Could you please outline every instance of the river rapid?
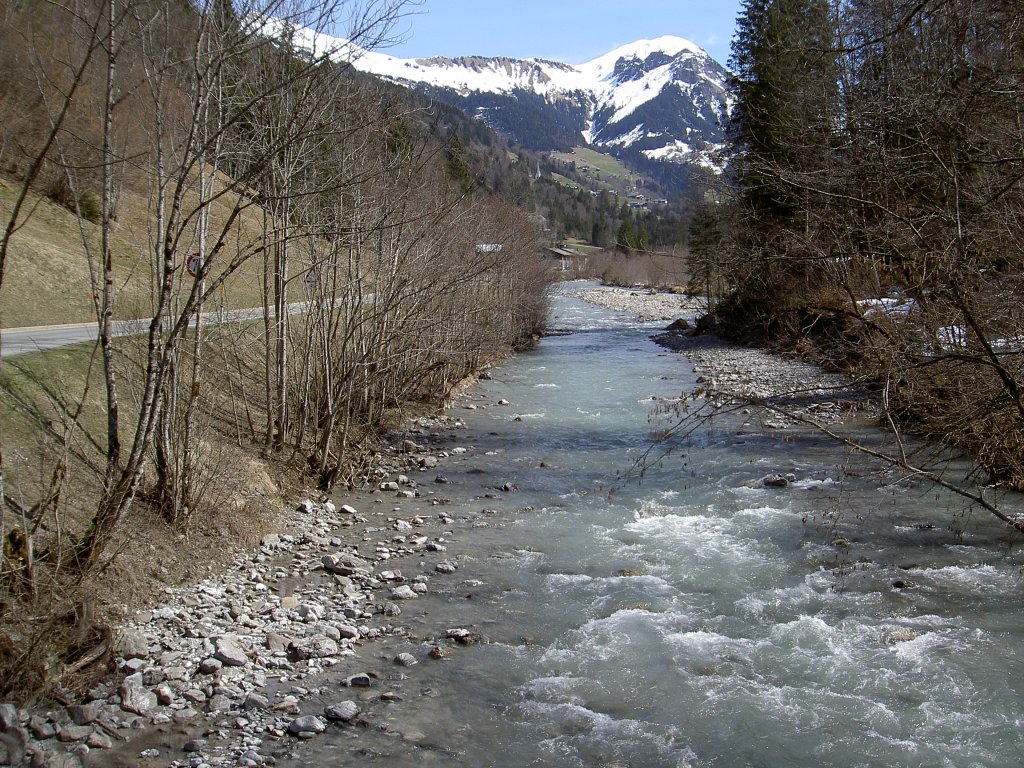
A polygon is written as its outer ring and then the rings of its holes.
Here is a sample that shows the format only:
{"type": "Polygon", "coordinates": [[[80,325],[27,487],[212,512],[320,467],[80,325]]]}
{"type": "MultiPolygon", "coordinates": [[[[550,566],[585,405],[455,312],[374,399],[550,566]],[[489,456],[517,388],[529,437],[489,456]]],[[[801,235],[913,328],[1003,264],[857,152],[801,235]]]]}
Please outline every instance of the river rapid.
{"type": "Polygon", "coordinates": [[[624,475],[651,444],[652,408],[695,389],[692,361],[656,347],[649,337],[658,327],[578,301],[562,291],[554,296],[552,326],[563,333],[545,338],[537,349],[506,362],[452,406],[467,427],[438,438],[467,450],[446,462],[436,493],[448,499],[444,513],[469,522],[451,533],[446,556],[460,566],[456,574],[431,580],[431,593],[401,606],[408,637],[383,640],[372,651],[384,657],[410,651],[421,663],[386,675],[360,702],[374,728],[334,728],[301,747],[295,765],[366,766],[1017,766],[1024,760],[1024,627],[1021,620],[1023,554],[1001,527],[948,495],[880,473],[875,463],[808,433],[764,431],[734,415],[701,429],[640,480],[624,475]],[[452,628],[467,628],[487,639],[432,661],[426,653],[452,628]],[[758,480],[776,471],[797,476],[786,488],[765,487],[758,480]]]}

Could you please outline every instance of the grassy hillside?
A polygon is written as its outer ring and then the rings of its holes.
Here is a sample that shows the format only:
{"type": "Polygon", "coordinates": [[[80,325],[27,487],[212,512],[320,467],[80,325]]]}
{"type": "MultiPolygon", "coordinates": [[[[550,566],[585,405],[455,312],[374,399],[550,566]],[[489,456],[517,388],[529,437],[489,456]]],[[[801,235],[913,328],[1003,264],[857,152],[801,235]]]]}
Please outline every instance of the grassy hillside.
{"type": "MultiPolygon", "coordinates": [[[[3,290],[0,294],[0,323],[6,328],[94,321],[93,289],[90,273],[90,256],[99,248],[99,226],[77,216],[74,212],[38,194],[33,194],[28,207],[33,212],[12,240],[3,290]]],[[[152,315],[152,284],[153,268],[148,223],[151,219],[147,195],[127,186],[121,192],[116,220],[112,228],[116,292],[116,319],[144,318],[152,315]]],[[[261,259],[253,259],[231,277],[220,297],[228,308],[258,306],[262,300],[261,259]]],[[[258,209],[254,208],[242,216],[233,233],[242,243],[257,236],[258,209]]],[[[17,190],[14,181],[0,176],[0,220],[6,220],[17,190]]],[[[236,198],[226,196],[212,207],[211,225],[215,228],[222,224],[236,198]]]]}
{"type": "Polygon", "coordinates": [[[552,153],[551,157],[561,163],[574,164],[576,173],[590,183],[590,188],[596,190],[606,189],[617,191],[620,195],[632,192],[638,183],[643,187],[647,186],[647,181],[641,176],[633,172],[617,159],[609,155],[584,147],[577,147],[567,153],[552,153]]]}

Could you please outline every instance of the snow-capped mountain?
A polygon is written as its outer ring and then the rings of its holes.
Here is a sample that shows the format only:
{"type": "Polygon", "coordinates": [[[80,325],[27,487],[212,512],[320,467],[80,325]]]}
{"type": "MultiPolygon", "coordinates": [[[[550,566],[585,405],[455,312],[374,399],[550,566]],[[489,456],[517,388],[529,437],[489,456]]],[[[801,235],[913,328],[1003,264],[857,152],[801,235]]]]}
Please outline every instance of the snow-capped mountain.
{"type": "Polygon", "coordinates": [[[452,103],[527,146],[539,150],[564,149],[582,143],[598,147],[634,150],[650,159],[708,164],[708,155],[722,142],[722,127],[728,112],[727,71],[695,44],[680,37],[666,36],[629,44],[584,64],[572,65],[547,60],[476,57],[403,59],[380,53],[347,49],[354,67],[452,103]]]}

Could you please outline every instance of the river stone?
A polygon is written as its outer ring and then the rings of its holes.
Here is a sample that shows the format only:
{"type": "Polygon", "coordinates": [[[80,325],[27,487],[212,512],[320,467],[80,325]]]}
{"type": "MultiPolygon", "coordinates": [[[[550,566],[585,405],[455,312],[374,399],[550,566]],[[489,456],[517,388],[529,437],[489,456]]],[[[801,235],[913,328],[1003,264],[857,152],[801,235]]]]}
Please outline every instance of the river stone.
{"type": "Polygon", "coordinates": [[[276,632],[267,632],[265,642],[267,649],[273,652],[285,651],[291,641],[291,638],[276,632]]]}
{"type": "Polygon", "coordinates": [[[176,666],[171,666],[165,667],[163,671],[166,680],[184,680],[187,676],[187,671],[184,667],[175,665],[176,666]]]}
{"type": "Polygon", "coordinates": [[[206,748],[208,743],[206,739],[199,738],[193,739],[185,743],[182,750],[187,753],[194,753],[199,752],[206,748]]]}
{"type": "Polygon", "coordinates": [[[338,643],[321,633],[310,637],[292,641],[289,646],[289,654],[296,660],[306,660],[314,658],[324,658],[336,656],[339,652],[338,643]]]}
{"type": "Polygon", "coordinates": [[[299,605],[295,608],[295,612],[302,621],[309,623],[320,621],[323,617],[325,613],[324,607],[316,603],[304,603],[299,605]]]}
{"type": "Polygon", "coordinates": [[[340,553],[324,555],[321,559],[321,563],[324,570],[334,574],[347,577],[359,574],[367,574],[371,571],[368,563],[360,558],[352,555],[340,553]]]}
{"type": "Polygon", "coordinates": [[[352,640],[360,640],[361,634],[358,628],[350,625],[337,625],[336,628],[341,638],[352,640]]]}
{"type": "Polygon", "coordinates": [[[347,504],[343,504],[339,509],[340,512],[347,515],[354,515],[358,514],[355,508],[347,504]]]}
{"type": "Polygon", "coordinates": [[[456,572],[457,568],[455,564],[449,561],[443,561],[435,564],[435,571],[444,574],[451,574],[456,572]]]}
{"type": "Polygon", "coordinates": [[[207,707],[209,712],[226,712],[232,708],[232,703],[230,698],[226,695],[218,693],[210,698],[207,707]]]}
{"type": "Polygon", "coordinates": [[[390,595],[393,600],[408,600],[417,597],[417,593],[408,585],[401,585],[390,590],[390,595]]]}
{"type": "Polygon", "coordinates": [[[113,743],[110,737],[103,733],[93,731],[87,738],[85,744],[90,747],[90,748],[108,750],[113,747],[113,743]]]}
{"type": "Polygon", "coordinates": [[[168,706],[172,704],[174,700],[174,691],[166,684],[160,684],[154,691],[159,703],[164,706],[168,706]]]}
{"type": "Polygon", "coordinates": [[[0,730],[5,732],[17,727],[20,723],[20,719],[17,707],[11,703],[0,704],[0,730]]]}
{"type": "Polygon", "coordinates": [[[382,491],[389,491],[393,492],[399,490],[399,486],[397,482],[388,481],[380,483],[379,488],[382,491]]]}
{"type": "Polygon", "coordinates": [[[210,657],[201,661],[198,668],[200,673],[205,675],[214,674],[222,669],[223,663],[218,659],[210,657]]]}
{"type": "Polygon", "coordinates": [[[394,662],[400,666],[409,667],[415,666],[418,663],[416,658],[412,654],[403,652],[394,657],[394,662]]]}
{"type": "Polygon", "coordinates": [[[61,728],[58,734],[58,740],[62,742],[73,742],[82,741],[89,737],[93,732],[93,727],[86,725],[69,725],[61,728]]]}
{"type": "Polygon", "coordinates": [[[796,480],[796,476],[791,473],[784,475],[777,473],[765,476],[762,480],[762,482],[765,487],[787,487],[788,485],[796,480]]]}
{"type": "Polygon", "coordinates": [[[198,711],[190,707],[187,707],[183,709],[175,711],[172,716],[172,721],[177,724],[184,724],[196,719],[199,715],[198,711]]]}
{"type": "Polygon", "coordinates": [[[372,683],[370,675],[366,673],[361,673],[359,674],[353,675],[341,682],[341,685],[349,687],[370,687],[372,683]]]}
{"type": "Polygon", "coordinates": [[[148,663],[145,659],[139,658],[132,658],[127,660],[121,665],[121,669],[130,675],[142,671],[146,667],[148,663]]]}
{"type": "Polygon", "coordinates": [[[326,724],[319,717],[309,715],[296,718],[288,725],[288,732],[294,735],[323,733],[326,729],[326,724]]]}
{"type": "Polygon", "coordinates": [[[324,715],[329,721],[336,722],[350,722],[356,718],[360,713],[359,706],[353,701],[349,700],[333,705],[327,706],[324,710],[324,715]]]}
{"type": "Polygon", "coordinates": [[[918,637],[918,633],[912,630],[905,628],[896,628],[885,633],[883,639],[885,643],[890,645],[899,643],[912,641],[918,637]]]}
{"type": "Polygon", "coordinates": [[[97,702],[92,702],[84,704],[75,704],[69,705],[66,709],[72,720],[75,724],[81,726],[91,724],[97,720],[101,712],[101,704],[97,702]]]}
{"type": "Polygon", "coordinates": [[[126,659],[144,659],[149,657],[149,643],[144,633],[136,629],[125,628],[117,631],[114,637],[112,648],[114,655],[126,659]]]}
{"type": "Polygon", "coordinates": [[[186,700],[194,704],[202,704],[206,702],[207,696],[205,692],[197,688],[193,688],[185,691],[182,695],[186,700]]]}
{"type": "Polygon", "coordinates": [[[480,634],[464,628],[456,628],[447,630],[446,636],[463,645],[472,645],[481,642],[482,638],[480,634]]]}
{"type": "Polygon", "coordinates": [[[249,660],[247,655],[236,636],[232,635],[222,635],[215,640],[215,652],[214,657],[227,666],[245,666],[249,660]]]}
{"type": "Polygon", "coordinates": [[[323,635],[337,642],[341,639],[341,633],[337,626],[330,624],[318,623],[318,624],[307,626],[306,637],[312,637],[316,635],[323,635]]]}
{"type": "Polygon", "coordinates": [[[247,711],[252,710],[259,710],[269,708],[269,700],[264,696],[255,692],[250,692],[247,695],[243,703],[242,708],[247,711]]]}
{"type": "Polygon", "coordinates": [[[29,720],[28,726],[34,737],[39,740],[43,740],[54,737],[57,733],[54,724],[44,717],[37,715],[33,715],[29,720]]]}
{"type": "Polygon", "coordinates": [[[143,687],[141,674],[137,673],[124,679],[120,685],[121,709],[141,716],[147,714],[157,706],[157,696],[143,687]]]}

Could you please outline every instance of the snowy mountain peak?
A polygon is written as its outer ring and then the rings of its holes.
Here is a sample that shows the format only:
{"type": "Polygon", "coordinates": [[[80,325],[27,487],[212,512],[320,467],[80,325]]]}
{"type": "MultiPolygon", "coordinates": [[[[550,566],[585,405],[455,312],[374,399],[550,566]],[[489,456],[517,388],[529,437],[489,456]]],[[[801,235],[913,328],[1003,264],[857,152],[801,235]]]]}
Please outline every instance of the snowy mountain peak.
{"type": "Polygon", "coordinates": [[[537,58],[467,56],[406,59],[361,49],[343,40],[293,30],[295,42],[311,50],[335,52],[332,57],[378,77],[421,91],[460,108],[534,150],[567,149],[581,143],[635,153],[649,159],[713,166],[708,157],[722,141],[723,126],[728,114],[727,72],[694,42],[672,35],[629,43],[583,64],[573,65],[537,58]]]}
{"type": "Polygon", "coordinates": [[[578,67],[581,70],[591,72],[599,78],[604,77],[615,69],[616,64],[621,60],[633,59],[645,61],[657,53],[670,58],[675,58],[683,54],[689,54],[711,58],[695,43],[680,37],[668,35],[650,40],[641,40],[621,46],[578,67]]]}

